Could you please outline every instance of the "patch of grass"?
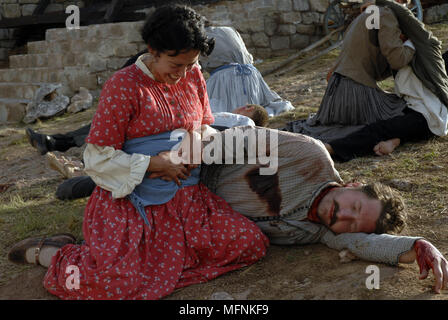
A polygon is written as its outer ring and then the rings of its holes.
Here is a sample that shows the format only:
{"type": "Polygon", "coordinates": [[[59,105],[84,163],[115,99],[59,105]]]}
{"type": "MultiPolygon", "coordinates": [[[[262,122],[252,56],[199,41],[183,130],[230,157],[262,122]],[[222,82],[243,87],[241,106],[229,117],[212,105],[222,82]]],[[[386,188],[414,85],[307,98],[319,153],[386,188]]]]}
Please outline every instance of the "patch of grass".
{"type": "Polygon", "coordinates": [[[0,228],[1,229],[10,233],[12,241],[17,241],[27,237],[41,235],[49,235],[62,232],[69,232],[78,237],[82,237],[82,223],[84,207],[87,200],[83,199],[75,201],[61,201],[55,198],[54,194],[57,184],[54,180],[49,182],[35,185],[26,190],[16,190],[8,191],[0,195],[0,218],[2,222],[0,228]]]}
{"type": "Polygon", "coordinates": [[[18,139],[16,139],[11,141],[8,145],[9,146],[21,146],[28,145],[29,143],[26,136],[23,137],[18,139]]]}
{"type": "Polygon", "coordinates": [[[378,83],[378,86],[385,91],[392,92],[394,91],[395,84],[394,83],[394,79],[390,78],[387,79],[382,81],[378,83]]]}

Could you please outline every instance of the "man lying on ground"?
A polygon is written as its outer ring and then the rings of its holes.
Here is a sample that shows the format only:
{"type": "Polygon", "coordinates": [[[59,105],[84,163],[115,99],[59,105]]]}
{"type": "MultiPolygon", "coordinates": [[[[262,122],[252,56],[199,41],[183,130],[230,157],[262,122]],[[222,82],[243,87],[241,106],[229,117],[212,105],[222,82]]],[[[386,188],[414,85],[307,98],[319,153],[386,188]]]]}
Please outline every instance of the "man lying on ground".
{"type": "MultiPolygon", "coordinates": [[[[420,237],[398,236],[386,234],[388,232],[400,232],[405,226],[406,214],[402,198],[392,188],[376,183],[365,185],[358,183],[344,184],[335,168],[332,159],[322,142],[303,135],[258,127],[237,127],[213,134],[203,143],[202,158],[207,165],[201,165],[201,181],[213,192],[224,199],[233,209],[252,219],[269,238],[272,244],[286,245],[320,243],[337,250],[347,249],[361,259],[394,265],[401,263],[413,263],[416,259],[420,269],[420,279],[427,278],[429,269],[433,269],[436,293],[448,286],[448,262],[438,250],[428,241],[420,237]],[[263,141],[266,147],[263,153],[257,152],[253,161],[253,146],[259,146],[259,150],[263,150],[263,141]],[[227,135],[232,143],[220,144],[211,152],[214,142],[225,142],[227,135]],[[247,159],[241,164],[236,164],[237,159],[247,159]],[[274,169],[267,174],[262,171],[270,168],[274,169]],[[220,148],[223,159],[219,160],[219,152],[220,148]],[[238,156],[237,150],[244,150],[238,156]]],[[[121,188],[120,182],[135,181],[126,174],[118,176],[105,168],[92,177],[99,186],[113,192],[121,188]]],[[[133,172],[130,162],[121,164],[129,167],[129,175],[133,172]]],[[[91,165],[87,160],[85,170],[89,174],[91,165]]],[[[171,179],[151,174],[150,178],[171,179]]]]}
{"type": "MultiPolygon", "coordinates": [[[[399,263],[411,263],[417,260],[422,280],[427,277],[429,269],[432,269],[435,277],[435,291],[440,293],[441,287],[448,287],[448,262],[432,244],[420,237],[396,236],[385,233],[390,232],[400,232],[405,226],[406,214],[403,201],[397,192],[389,187],[376,183],[365,185],[358,183],[344,184],[335,168],[332,159],[321,142],[304,135],[257,127],[236,127],[209,136],[208,141],[203,141],[202,159],[207,165],[201,165],[201,181],[213,192],[224,199],[235,210],[252,219],[269,238],[272,244],[285,245],[320,243],[337,250],[347,249],[361,259],[395,265],[399,263]],[[253,146],[258,146],[258,151],[254,154],[253,146]],[[232,140],[232,143],[218,143],[232,140]]],[[[129,181],[128,176],[118,177],[105,170],[103,175],[93,177],[96,183],[107,190],[119,190],[121,186],[115,181],[129,181]]],[[[90,164],[86,162],[86,172],[89,173],[90,164]]],[[[152,174],[152,178],[161,177],[152,174]]]]}

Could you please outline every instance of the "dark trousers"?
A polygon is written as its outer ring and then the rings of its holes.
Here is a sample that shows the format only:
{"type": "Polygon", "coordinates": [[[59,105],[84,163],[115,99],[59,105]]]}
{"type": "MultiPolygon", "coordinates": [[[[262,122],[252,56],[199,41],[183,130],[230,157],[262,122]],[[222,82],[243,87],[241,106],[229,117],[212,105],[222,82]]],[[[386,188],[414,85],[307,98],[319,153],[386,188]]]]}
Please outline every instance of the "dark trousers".
{"type": "Polygon", "coordinates": [[[380,142],[396,138],[400,139],[401,143],[424,140],[428,139],[434,136],[428,127],[427,121],[422,114],[407,108],[404,111],[404,115],[385,120],[380,121],[367,125],[358,131],[351,134],[343,138],[335,140],[329,142],[334,151],[333,159],[340,161],[348,161],[356,157],[370,155],[374,154],[373,148],[380,142]]]}
{"type": "Polygon", "coordinates": [[[73,131],[62,134],[49,135],[46,140],[48,151],[59,151],[63,152],[73,147],[80,147],[85,144],[85,140],[90,130],[90,124],[73,131]]]}

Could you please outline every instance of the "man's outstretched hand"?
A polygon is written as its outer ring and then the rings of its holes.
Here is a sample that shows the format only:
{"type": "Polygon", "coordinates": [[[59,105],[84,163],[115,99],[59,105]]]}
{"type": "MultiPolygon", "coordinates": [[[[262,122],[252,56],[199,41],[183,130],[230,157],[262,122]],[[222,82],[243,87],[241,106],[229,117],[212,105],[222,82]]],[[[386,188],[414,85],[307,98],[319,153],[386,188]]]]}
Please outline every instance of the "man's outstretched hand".
{"type": "Polygon", "coordinates": [[[436,293],[440,293],[440,289],[448,289],[448,263],[439,250],[426,240],[420,239],[415,242],[414,247],[416,253],[416,257],[420,270],[420,279],[426,279],[429,273],[429,270],[432,268],[436,283],[434,289],[436,293]]]}

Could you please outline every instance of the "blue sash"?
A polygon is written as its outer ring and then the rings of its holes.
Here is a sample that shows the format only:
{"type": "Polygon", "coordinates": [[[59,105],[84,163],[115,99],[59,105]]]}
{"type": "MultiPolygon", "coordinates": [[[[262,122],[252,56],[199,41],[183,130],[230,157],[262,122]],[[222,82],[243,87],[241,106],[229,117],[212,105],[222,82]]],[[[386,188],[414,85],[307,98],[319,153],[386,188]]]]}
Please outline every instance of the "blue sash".
{"type": "MultiPolygon", "coordinates": [[[[141,184],[135,187],[134,191],[127,197],[138,211],[141,216],[147,225],[150,225],[145,212],[145,207],[149,205],[157,205],[166,203],[172,199],[180,188],[187,186],[192,186],[198,184],[200,176],[200,167],[191,171],[191,175],[185,180],[181,180],[181,186],[179,186],[173,181],[166,181],[159,178],[154,179],[144,178],[141,184]]],[[[177,130],[130,140],[126,141],[123,147],[123,151],[129,154],[137,153],[152,156],[154,156],[163,151],[172,150],[177,150],[179,146],[176,146],[182,139],[186,132],[183,130],[177,130]]]]}
{"type": "Polygon", "coordinates": [[[247,95],[247,92],[245,84],[244,77],[253,74],[251,73],[256,71],[255,67],[251,64],[244,64],[233,63],[225,65],[224,65],[214,70],[210,73],[210,77],[214,75],[216,73],[222,70],[230,68],[234,68],[235,69],[235,73],[236,75],[241,77],[243,89],[244,94],[247,95]]]}

